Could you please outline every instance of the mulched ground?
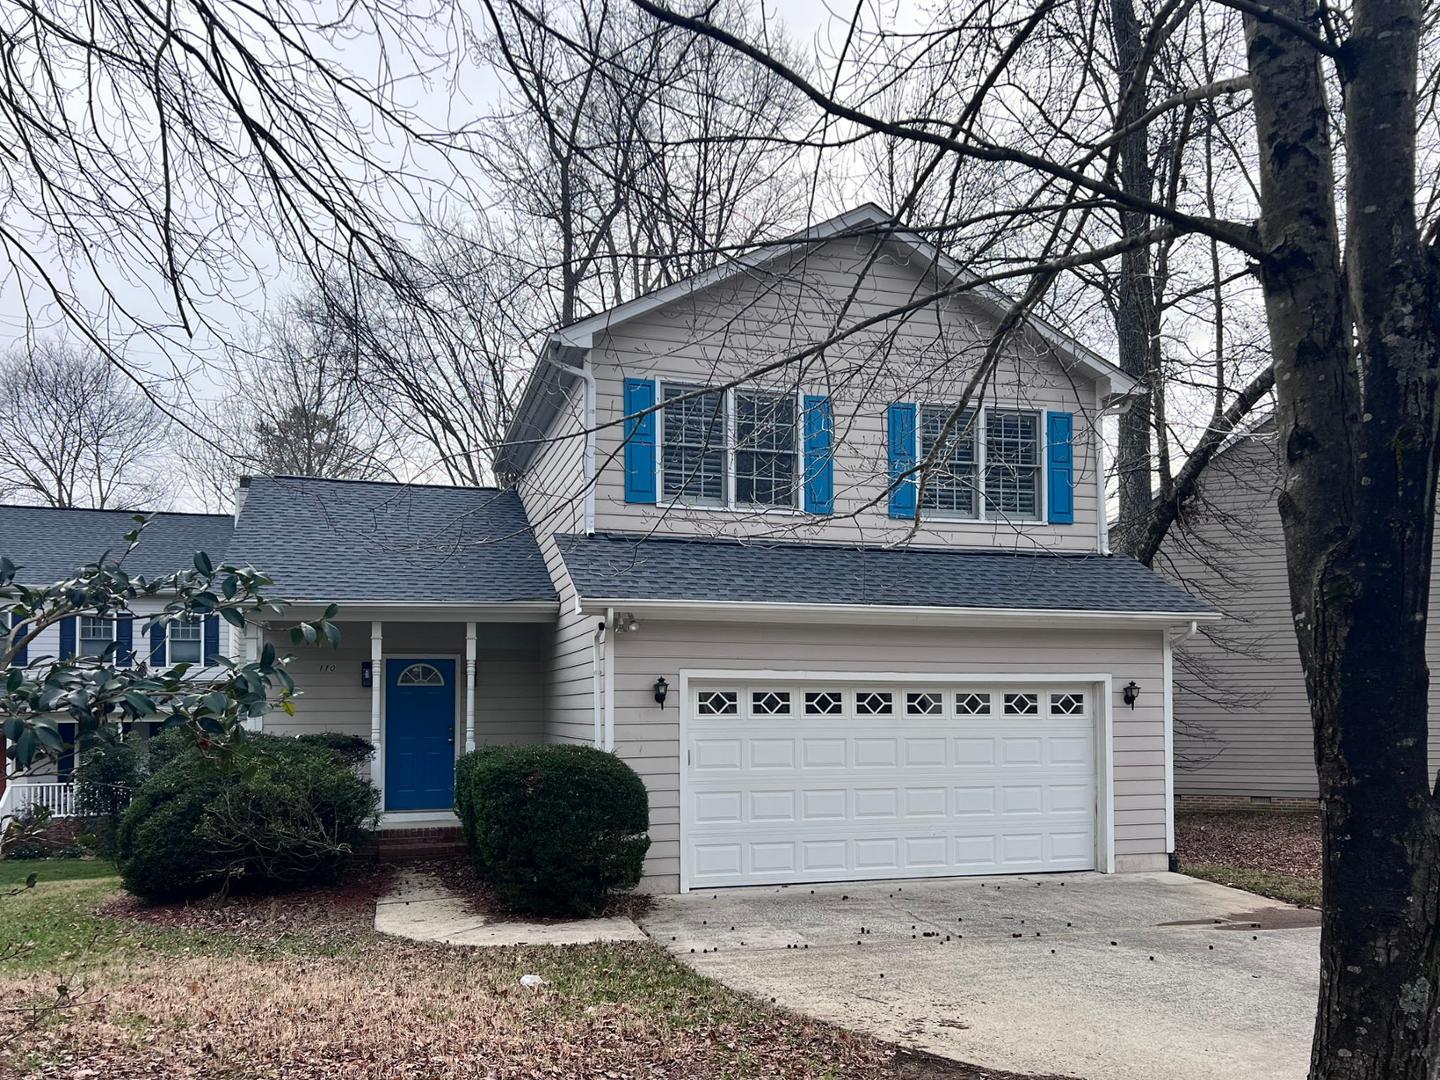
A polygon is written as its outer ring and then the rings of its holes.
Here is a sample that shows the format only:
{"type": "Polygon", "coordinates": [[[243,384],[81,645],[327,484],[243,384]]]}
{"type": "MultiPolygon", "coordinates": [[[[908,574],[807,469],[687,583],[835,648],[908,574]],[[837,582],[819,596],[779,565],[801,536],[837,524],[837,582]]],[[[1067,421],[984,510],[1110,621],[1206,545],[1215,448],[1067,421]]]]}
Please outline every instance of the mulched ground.
{"type": "Polygon", "coordinates": [[[1228,811],[1224,812],[1185,812],[1176,815],[1176,848],[1183,867],[1187,863],[1226,866],[1318,879],[1322,870],[1319,812],[1228,811]]]}
{"type": "MultiPolygon", "coordinates": [[[[568,917],[546,918],[517,912],[500,899],[489,885],[478,878],[468,855],[408,864],[406,868],[430,872],[461,899],[467,911],[497,921],[520,920],[544,924],[570,921],[568,917]]],[[[653,900],[649,895],[636,893],[616,895],[598,915],[602,917],[628,917],[638,921],[653,907],[653,900]]]]}
{"type": "Polygon", "coordinates": [[[287,894],[234,894],[155,905],[121,892],[100,906],[97,915],[133,920],[151,927],[203,932],[216,932],[272,942],[299,935],[311,940],[348,940],[362,934],[372,934],[376,900],[386,892],[395,871],[389,866],[352,867],[336,884],[287,894]]]}

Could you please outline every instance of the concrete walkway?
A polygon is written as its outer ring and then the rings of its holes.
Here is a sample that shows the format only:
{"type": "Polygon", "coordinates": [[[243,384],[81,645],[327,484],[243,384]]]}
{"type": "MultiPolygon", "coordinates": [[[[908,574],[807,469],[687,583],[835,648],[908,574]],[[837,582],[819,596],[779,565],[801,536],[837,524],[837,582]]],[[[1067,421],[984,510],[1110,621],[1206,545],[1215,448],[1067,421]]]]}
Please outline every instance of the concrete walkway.
{"type": "Polygon", "coordinates": [[[549,922],[495,919],[469,911],[465,898],[457,895],[433,875],[418,871],[401,872],[390,892],[376,903],[375,930],[414,940],[469,946],[563,945],[645,940],[645,935],[631,919],[620,917],[549,922]]]}
{"type": "Polygon", "coordinates": [[[652,938],[699,971],[743,992],[843,1026],[987,1068],[1108,1080],[1299,1080],[1306,1076],[1318,983],[1318,914],[1174,874],[1068,875],[720,890],[661,897],[642,923],[652,938]]]}

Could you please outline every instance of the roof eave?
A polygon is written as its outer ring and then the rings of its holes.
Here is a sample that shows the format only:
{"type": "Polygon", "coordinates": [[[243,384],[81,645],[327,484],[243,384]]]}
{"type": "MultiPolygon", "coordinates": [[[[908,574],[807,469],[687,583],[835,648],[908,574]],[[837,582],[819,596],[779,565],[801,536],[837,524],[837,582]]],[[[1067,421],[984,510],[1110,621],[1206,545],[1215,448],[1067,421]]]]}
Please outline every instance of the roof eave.
{"type": "Polygon", "coordinates": [[[753,617],[800,623],[844,621],[861,625],[978,626],[1052,627],[1056,626],[1137,628],[1142,626],[1165,627],[1215,622],[1223,617],[1218,611],[1194,612],[1155,610],[1123,610],[991,608],[942,606],[857,604],[802,604],[748,601],[645,599],[587,596],[579,598],[578,609],[587,614],[617,608],[636,615],[681,620],[753,617]]]}

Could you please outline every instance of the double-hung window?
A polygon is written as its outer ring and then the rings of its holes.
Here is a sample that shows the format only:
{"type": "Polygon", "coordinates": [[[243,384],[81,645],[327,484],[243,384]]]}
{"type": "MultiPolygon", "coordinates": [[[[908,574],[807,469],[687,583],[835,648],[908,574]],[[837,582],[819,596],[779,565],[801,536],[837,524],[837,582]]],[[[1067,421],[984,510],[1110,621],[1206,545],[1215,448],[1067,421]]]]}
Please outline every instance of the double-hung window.
{"type": "Polygon", "coordinates": [[[1038,414],[1034,412],[988,409],[986,413],[985,436],[985,489],[987,508],[1004,517],[1034,520],[1040,516],[1041,454],[1038,414]]]}
{"type": "Polygon", "coordinates": [[[795,507],[798,489],[797,413],[795,396],[789,394],[737,389],[734,393],[736,422],[735,437],[735,503],[744,506],[777,507],[795,507]]]}
{"type": "Polygon", "coordinates": [[[703,387],[684,384],[666,384],[663,391],[661,477],[661,491],[664,498],[693,504],[723,506],[728,499],[726,394],[720,391],[703,392],[703,387]]]}
{"type": "Polygon", "coordinates": [[[183,663],[200,664],[203,658],[203,619],[198,616],[186,616],[167,624],[167,665],[183,663]]]}
{"type": "Polygon", "coordinates": [[[965,410],[946,433],[944,426],[954,410],[948,407],[924,406],[921,410],[919,429],[919,461],[931,461],[931,454],[935,453],[932,467],[924,478],[921,499],[921,509],[971,519],[977,515],[977,438],[974,410],[965,410]],[[944,442],[939,451],[934,453],[943,433],[944,442]]]}
{"type": "Polygon", "coordinates": [[[81,616],[79,620],[77,650],[79,657],[99,657],[116,641],[116,621],[113,617],[103,616],[81,616]]]}
{"type": "Polygon", "coordinates": [[[689,505],[723,508],[796,508],[799,499],[800,475],[797,398],[793,394],[753,389],[707,391],[703,386],[668,382],[663,384],[660,429],[660,493],[663,500],[689,505]]]}
{"type": "Polygon", "coordinates": [[[953,412],[952,406],[922,405],[918,411],[916,444],[917,462],[931,461],[920,496],[920,509],[936,517],[966,520],[994,519],[1039,520],[1042,512],[1042,453],[1039,412],[987,407],[979,412],[967,410],[956,419],[947,434],[944,427],[953,412]]]}

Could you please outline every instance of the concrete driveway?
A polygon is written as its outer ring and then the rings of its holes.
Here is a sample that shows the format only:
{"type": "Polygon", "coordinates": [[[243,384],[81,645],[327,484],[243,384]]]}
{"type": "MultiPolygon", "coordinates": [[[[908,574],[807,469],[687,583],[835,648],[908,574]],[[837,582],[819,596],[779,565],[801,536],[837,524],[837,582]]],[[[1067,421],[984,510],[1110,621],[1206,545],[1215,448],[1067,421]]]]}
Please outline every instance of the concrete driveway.
{"type": "Polygon", "coordinates": [[[1073,874],[722,890],[661,897],[642,925],[652,938],[698,970],[733,987],[815,1017],[986,1068],[1105,1080],[1301,1080],[1306,1075],[1318,982],[1318,914],[1175,874],[1121,875],[1073,874]]]}

